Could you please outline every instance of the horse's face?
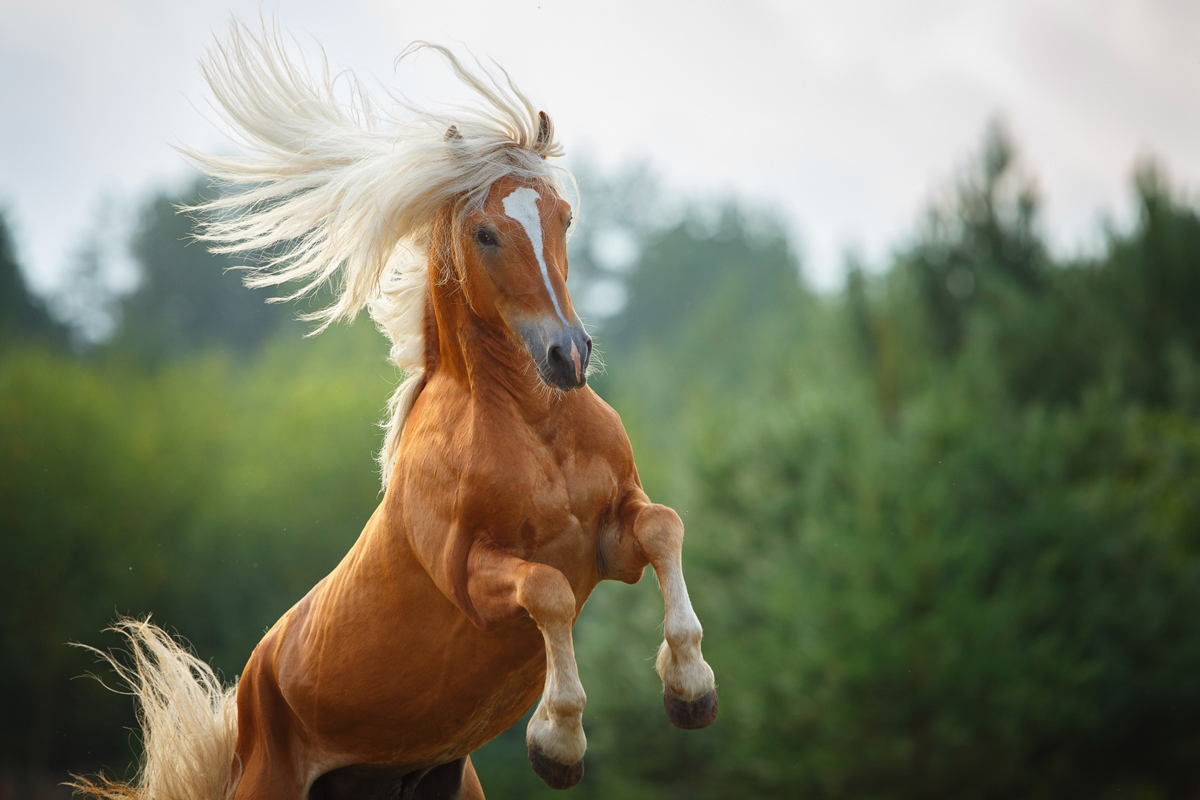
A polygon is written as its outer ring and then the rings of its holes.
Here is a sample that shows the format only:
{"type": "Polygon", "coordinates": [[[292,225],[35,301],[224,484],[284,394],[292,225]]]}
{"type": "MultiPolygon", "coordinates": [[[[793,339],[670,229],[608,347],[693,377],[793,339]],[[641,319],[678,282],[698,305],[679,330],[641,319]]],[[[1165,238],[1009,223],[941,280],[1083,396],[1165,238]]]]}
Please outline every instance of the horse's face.
{"type": "Polygon", "coordinates": [[[571,221],[571,206],[546,185],[523,183],[513,179],[502,179],[492,186],[482,209],[466,219],[465,290],[473,311],[494,324],[503,324],[528,352],[543,383],[566,391],[585,385],[592,343],[574,309],[565,284],[568,272],[566,234],[571,221]]]}

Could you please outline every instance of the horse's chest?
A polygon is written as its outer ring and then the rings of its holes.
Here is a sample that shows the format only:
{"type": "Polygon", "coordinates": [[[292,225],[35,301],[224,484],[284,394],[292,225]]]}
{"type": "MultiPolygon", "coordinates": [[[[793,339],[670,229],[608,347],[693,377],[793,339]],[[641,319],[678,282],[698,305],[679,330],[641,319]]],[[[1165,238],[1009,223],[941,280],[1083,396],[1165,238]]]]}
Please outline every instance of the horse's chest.
{"type": "Polygon", "coordinates": [[[616,499],[617,482],[612,471],[602,459],[573,454],[565,458],[544,458],[532,460],[508,486],[506,508],[495,508],[497,520],[505,530],[502,536],[524,557],[534,557],[546,550],[561,551],[564,555],[576,551],[589,554],[594,551],[596,534],[611,516],[616,499]]]}

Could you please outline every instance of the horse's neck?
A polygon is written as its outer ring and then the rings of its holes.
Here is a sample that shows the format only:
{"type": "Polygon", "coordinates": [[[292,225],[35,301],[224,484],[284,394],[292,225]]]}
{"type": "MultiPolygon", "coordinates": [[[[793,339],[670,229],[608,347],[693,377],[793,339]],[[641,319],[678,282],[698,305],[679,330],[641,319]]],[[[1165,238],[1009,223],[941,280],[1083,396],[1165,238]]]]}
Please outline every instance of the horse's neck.
{"type": "Polygon", "coordinates": [[[459,384],[476,399],[515,404],[526,419],[534,420],[548,416],[552,406],[550,392],[543,390],[524,350],[513,341],[507,330],[488,323],[472,310],[458,281],[453,278],[439,280],[439,267],[431,263],[430,295],[426,313],[426,377],[440,374],[459,384]]]}

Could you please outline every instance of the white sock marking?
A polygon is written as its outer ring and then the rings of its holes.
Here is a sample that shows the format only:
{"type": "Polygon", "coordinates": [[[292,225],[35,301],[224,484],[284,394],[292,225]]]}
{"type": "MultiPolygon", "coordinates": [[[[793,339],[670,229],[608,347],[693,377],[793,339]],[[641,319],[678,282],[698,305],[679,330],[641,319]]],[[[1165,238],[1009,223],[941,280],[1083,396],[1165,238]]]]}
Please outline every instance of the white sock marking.
{"type": "Polygon", "coordinates": [[[558,316],[566,327],[570,327],[562,312],[549,278],[547,265],[544,256],[544,241],[537,202],[540,196],[533,188],[521,187],[514,190],[502,200],[506,215],[518,222],[522,227],[529,238],[539,265],[544,282],[558,316]]]}

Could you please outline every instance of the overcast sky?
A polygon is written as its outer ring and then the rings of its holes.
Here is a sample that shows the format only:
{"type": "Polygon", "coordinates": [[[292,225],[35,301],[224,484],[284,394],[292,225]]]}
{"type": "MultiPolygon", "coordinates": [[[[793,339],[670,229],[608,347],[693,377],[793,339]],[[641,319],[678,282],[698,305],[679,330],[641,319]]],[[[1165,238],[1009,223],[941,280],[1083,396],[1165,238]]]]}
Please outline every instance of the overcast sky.
{"type": "Polygon", "coordinates": [[[647,160],[674,190],[708,196],[726,191],[777,209],[793,230],[809,279],[823,288],[838,285],[842,253],[852,246],[877,263],[910,230],[934,191],[945,185],[979,145],[987,120],[1000,115],[1014,134],[1045,198],[1046,226],[1058,250],[1067,252],[1097,241],[1100,214],[1128,218],[1130,169],[1138,155],[1156,154],[1183,188],[1200,186],[1200,3],[1117,0],[965,2],[858,0],[701,2],[517,0],[276,0],[264,3],[229,0],[0,0],[0,201],[17,231],[20,256],[40,288],[51,287],[91,227],[121,233],[121,214],[158,188],[178,186],[186,170],[170,142],[213,148],[226,146],[207,114],[196,60],[233,15],[254,20],[261,9],[313,48],[321,42],[331,61],[417,95],[438,93],[432,62],[393,72],[393,57],[414,38],[450,44],[496,60],[552,115],[568,153],[585,153],[607,166],[647,160]]]}

